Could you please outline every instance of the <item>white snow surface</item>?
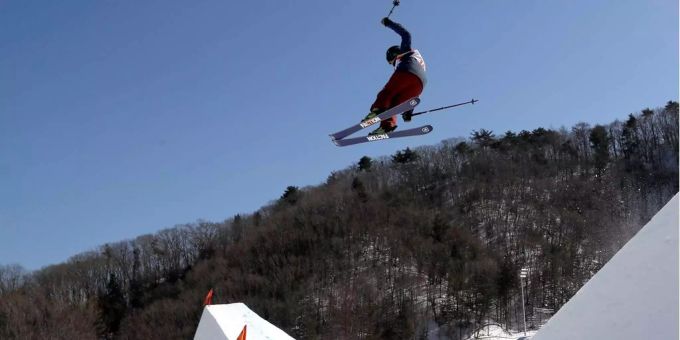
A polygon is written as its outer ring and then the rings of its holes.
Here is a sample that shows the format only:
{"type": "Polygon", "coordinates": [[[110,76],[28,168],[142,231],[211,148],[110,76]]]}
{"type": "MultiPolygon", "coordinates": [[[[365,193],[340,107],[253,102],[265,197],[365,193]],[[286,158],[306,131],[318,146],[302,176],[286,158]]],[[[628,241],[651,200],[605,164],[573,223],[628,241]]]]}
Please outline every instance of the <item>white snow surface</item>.
{"type": "Polygon", "coordinates": [[[509,332],[500,327],[496,325],[490,325],[481,329],[467,339],[465,340],[509,340],[530,339],[537,332],[534,330],[530,330],[525,333],[523,332],[509,332]]]}
{"type": "Polygon", "coordinates": [[[193,340],[236,340],[243,329],[244,325],[247,325],[246,334],[247,332],[246,340],[276,340],[280,339],[287,340],[294,340],[289,335],[259,316],[242,303],[232,303],[234,304],[211,305],[205,307],[193,340]]]}
{"type": "Polygon", "coordinates": [[[646,225],[547,322],[531,340],[616,339],[620,340],[657,339],[678,339],[678,310],[679,292],[678,233],[679,229],[678,198],[677,194],[646,225]]]}

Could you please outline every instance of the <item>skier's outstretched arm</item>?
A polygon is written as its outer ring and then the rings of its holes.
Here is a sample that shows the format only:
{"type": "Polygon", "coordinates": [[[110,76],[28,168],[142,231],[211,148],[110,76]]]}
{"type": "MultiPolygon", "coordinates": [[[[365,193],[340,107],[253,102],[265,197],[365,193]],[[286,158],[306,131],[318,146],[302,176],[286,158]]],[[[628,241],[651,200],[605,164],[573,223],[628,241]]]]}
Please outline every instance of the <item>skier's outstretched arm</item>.
{"type": "Polygon", "coordinates": [[[409,32],[400,24],[393,21],[388,18],[383,18],[381,22],[382,24],[391,29],[401,36],[402,41],[400,46],[402,53],[406,52],[411,50],[411,36],[409,32]]]}

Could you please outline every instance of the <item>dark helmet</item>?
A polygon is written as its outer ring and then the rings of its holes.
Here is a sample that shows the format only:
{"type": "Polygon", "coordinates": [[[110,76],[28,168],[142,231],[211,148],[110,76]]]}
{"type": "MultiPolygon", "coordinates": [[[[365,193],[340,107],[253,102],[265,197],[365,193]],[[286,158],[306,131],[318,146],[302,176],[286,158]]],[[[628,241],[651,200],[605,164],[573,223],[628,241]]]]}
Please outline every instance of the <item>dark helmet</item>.
{"type": "Polygon", "coordinates": [[[398,55],[402,53],[400,47],[396,45],[389,47],[386,52],[386,59],[388,63],[393,64],[398,55]]]}

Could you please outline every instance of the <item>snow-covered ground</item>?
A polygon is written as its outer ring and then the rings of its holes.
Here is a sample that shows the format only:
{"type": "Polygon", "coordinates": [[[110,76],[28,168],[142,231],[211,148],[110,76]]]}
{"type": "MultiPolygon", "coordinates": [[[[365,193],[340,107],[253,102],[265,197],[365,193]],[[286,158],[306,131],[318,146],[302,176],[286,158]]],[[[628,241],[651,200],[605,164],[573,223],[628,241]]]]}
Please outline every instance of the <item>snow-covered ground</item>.
{"type": "Polygon", "coordinates": [[[519,332],[515,333],[507,331],[496,325],[490,325],[480,330],[475,334],[465,340],[518,340],[531,339],[533,335],[535,335],[537,331],[527,331],[525,336],[525,332],[519,332]]]}
{"type": "Polygon", "coordinates": [[[663,209],[592,278],[539,331],[531,340],[602,339],[632,340],[643,339],[678,339],[678,310],[679,292],[678,233],[679,229],[678,194],[665,205],[663,209]]]}

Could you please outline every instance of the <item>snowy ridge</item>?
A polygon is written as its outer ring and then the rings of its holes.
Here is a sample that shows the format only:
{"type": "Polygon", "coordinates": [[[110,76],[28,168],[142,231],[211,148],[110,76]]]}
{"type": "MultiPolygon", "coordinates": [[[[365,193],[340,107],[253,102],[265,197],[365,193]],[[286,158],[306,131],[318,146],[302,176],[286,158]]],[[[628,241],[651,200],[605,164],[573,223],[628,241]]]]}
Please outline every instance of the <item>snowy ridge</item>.
{"type": "Polygon", "coordinates": [[[614,339],[622,340],[645,339],[678,339],[678,273],[678,231],[679,227],[678,204],[677,193],[614,257],[565,304],[537,334],[532,340],[614,339]]]}

